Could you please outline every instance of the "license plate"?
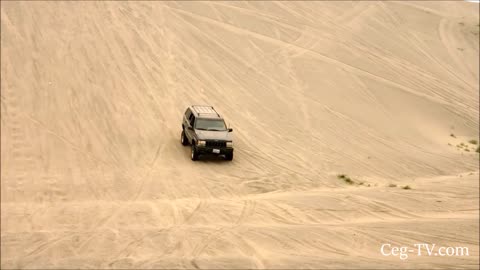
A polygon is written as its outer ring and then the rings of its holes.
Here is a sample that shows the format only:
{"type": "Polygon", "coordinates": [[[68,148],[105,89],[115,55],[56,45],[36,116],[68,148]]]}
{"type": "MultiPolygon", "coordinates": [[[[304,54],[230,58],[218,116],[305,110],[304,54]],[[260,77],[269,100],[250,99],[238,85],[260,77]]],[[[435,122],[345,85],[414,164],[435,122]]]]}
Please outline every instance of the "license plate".
{"type": "Polygon", "coordinates": [[[220,150],[218,149],[213,149],[212,152],[216,154],[219,154],[220,152],[220,150]]]}

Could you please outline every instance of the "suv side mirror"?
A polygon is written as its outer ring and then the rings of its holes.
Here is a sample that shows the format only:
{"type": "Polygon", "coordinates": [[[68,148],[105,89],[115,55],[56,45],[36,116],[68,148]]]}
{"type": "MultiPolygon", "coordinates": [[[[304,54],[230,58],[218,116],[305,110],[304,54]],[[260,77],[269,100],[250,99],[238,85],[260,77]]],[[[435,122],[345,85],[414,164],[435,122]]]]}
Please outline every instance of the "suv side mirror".
{"type": "Polygon", "coordinates": [[[234,130],[232,128],[228,128],[228,132],[232,132],[234,130]]]}

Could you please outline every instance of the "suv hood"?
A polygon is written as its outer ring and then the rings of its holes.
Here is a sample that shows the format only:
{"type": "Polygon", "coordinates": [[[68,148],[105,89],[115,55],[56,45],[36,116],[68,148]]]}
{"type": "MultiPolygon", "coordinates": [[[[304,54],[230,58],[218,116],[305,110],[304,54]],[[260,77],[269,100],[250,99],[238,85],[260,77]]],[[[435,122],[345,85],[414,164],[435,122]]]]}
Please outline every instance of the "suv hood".
{"type": "Polygon", "coordinates": [[[232,132],[224,131],[214,131],[200,130],[196,130],[196,133],[198,137],[198,139],[203,140],[217,140],[228,141],[232,141],[233,137],[231,133],[232,132]]]}

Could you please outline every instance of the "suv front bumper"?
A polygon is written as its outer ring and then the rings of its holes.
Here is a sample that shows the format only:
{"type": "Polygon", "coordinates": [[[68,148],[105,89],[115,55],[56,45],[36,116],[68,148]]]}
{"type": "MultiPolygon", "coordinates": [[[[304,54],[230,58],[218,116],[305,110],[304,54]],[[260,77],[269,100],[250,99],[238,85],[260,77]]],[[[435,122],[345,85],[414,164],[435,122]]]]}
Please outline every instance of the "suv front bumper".
{"type": "Polygon", "coordinates": [[[221,155],[232,154],[233,152],[233,148],[229,147],[219,147],[201,146],[196,146],[196,151],[200,154],[204,154],[221,155]],[[219,150],[218,154],[217,152],[216,154],[214,150],[219,150]]]}

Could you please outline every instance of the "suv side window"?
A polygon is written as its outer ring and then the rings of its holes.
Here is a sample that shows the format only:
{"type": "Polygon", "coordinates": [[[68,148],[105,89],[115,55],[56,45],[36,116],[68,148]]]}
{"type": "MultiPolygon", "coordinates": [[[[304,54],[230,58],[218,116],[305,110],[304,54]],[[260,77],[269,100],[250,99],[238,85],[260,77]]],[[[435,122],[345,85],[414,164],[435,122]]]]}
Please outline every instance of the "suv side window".
{"type": "Polygon", "coordinates": [[[190,116],[189,122],[191,127],[194,127],[195,118],[193,114],[190,116]]]}
{"type": "Polygon", "coordinates": [[[186,119],[190,119],[190,118],[192,114],[190,110],[191,109],[187,109],[185,112],[186,119]]]}

